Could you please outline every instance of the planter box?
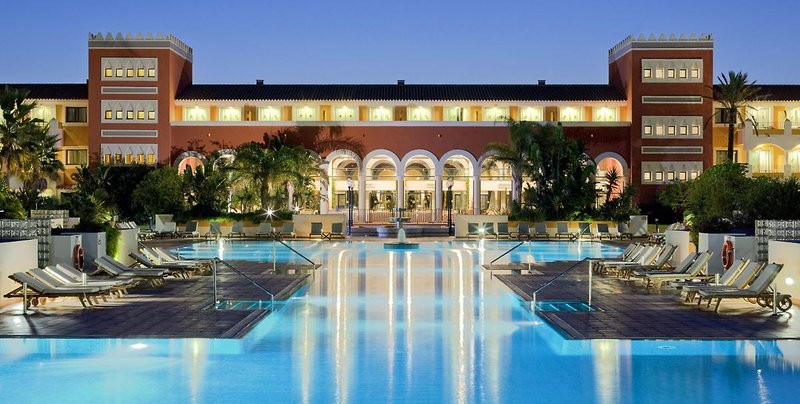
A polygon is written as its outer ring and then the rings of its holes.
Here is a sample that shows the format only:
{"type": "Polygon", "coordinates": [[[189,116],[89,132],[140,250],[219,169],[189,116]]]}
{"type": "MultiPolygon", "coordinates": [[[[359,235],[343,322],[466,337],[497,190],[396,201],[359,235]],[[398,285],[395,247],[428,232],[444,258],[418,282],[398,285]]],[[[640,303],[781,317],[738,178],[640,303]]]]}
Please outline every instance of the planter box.
{"type": "Polygon", "coordinates": [[[791,294],[794,301],[796,302],[800,301],[800,242],[770,240],[768,245],[769,257],[769,261],[784,264],[783,268],[776,278],[775,285],[780,293],[784,293],[791,294]]]}
{"type": "Polygon", "coordinates": [[[755,238],[751,236],[746,236],[741,234],[723,233],[699,233],[698,240],[698,251],[703,251],[710,250],[714,254],[709,262],[708,271],[709,274],[722,274],[725,270],[722,264],[721,252],[727,236],[731,238],[734,246],[734,262],[740,259],[755,259],[755,238]]]}
{"type": "Polygon", "coordinates": [[[673,267],[678,265],[689,253],[695,252],[695,247],[690,240],[690,232],[683,230],[680,231],[676,230],[669,230],[665,232],[665,243],[675,245],[676,249],[669,262],[673,267]]]}
{"type": "MultiPolygon", "coordinates": [[[[106,255],[106,232],[71,232],[69,233],[60,233],[66,235],[72,234],[81,236],[81,247],[83,248],[84,256],[84,272],[92,272],[98,267],[94,262],[95,259],[100,257],[106,255]]],[[[127,260],[121,262],[127,265],[133,262],[126,256],[127,260]]]]}
{"type": "MultiPolygon", "coordinates": [[[[8,278],[9,275],[16,272],[25,272],[31,269],[38,267],[38,243],[37,239],[17,240],[0,239],[0,297],[20,285],[8,278]]],[[[15,299],[0,299],[0,306],[10,304],[18,301],[15,299]]]]}

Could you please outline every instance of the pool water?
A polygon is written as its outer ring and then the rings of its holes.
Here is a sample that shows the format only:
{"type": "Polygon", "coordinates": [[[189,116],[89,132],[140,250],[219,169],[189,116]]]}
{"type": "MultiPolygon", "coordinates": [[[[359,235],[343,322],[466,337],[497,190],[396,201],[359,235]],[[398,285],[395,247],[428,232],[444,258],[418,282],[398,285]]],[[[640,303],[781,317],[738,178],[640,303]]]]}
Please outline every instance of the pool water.
{"type": "MultiPolygon", "coordinates": [[[[503,285],[479,267],[515,244],[503,242],[425,243],[420,250],[404,252],[384,251],[380,243],[296,242],[291,245],[324,266],[304,290],[266,318],[242,340],[174,339],[0,339],[0,393],[4,402],[248,402],[324,403],[335,402],[596,402],[601,403],[682,402],[796,402],[800,345],[797,341],[673,341],[567,340],[520,304],[503,285]]],[[[615,255],[620,250],[595,243],[543,243],[509,255],[512,262],[615,255]]],[[[224,259],[272,260],[272,243],[224,243],[224,259]]],[[[184,256],[211,256],[220,250],[216,243],[203,243],[181,251],[184,256]]],[[[281,262],[293,262],[294,256],[276,247],[275,258],[281,262]]]]}

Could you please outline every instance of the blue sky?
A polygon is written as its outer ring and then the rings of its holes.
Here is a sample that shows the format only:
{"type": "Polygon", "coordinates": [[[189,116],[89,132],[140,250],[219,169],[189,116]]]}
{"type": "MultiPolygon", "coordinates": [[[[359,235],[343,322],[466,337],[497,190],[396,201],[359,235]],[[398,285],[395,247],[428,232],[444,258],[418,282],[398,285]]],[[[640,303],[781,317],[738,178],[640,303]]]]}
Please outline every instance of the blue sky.
{"type": "Polygon", "coordinates": [[[268,83],[391,83],[400,78],[409,83],[534,83],[541,78],[550,83],[605,83],[607,79],[607,50],[630,33],[713,33],[715,37],[714,73],[730,70],[744,70],[760,83],[800,83],[800,53],[798,49],[800,2],[794,1],[601,1],[414,1],[306,1],[162,1],[140,0],[132,2],[84,1],[71,2],[44,0],[35,2],[17,1],[2,5],[3,21],[0,26],[4,57],[0,58],[0,82],[83,82],[87,74],[87,32],[171,32],[194,48],[194,82],[199,83],[250,83],[262,78],[268,83]]]}

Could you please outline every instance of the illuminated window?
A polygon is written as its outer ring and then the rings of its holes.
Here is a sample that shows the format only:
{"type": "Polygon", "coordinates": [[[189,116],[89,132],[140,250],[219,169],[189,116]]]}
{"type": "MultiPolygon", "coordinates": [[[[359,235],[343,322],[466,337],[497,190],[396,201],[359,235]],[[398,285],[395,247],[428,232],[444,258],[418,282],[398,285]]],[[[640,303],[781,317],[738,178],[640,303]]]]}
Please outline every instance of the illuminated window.
{"type": "Polygon", "coordinates": [[[113,119],[113,114],[112,110],[106,110],[104,114],[105,119],[109,120],[113,119]]]}
{"type": "Polygon", "coordinates": [[[652,70],[648,68],[643,70],[643,78],[644,78],[648,79],[652,77],[652,70]]]}
{"type": "Polygon", "coordinates": [[[700,134],[700,126],[698,125],[693,125],[691,128],[691,135],[695,136],[699,136],[700,134]]]}
{"type": "Polygon", "coordinates": [[[582,119],[581,112],[582,108],[578,107],[564,107],[560,109],[560,121],[581,121],[582,119]]]}
{"type": "Polygon", "coordinates": [[[444,115],[443,117],[445,121],[464,121],[464,112],[465,108],[461,107],[445,107],[444,110],[444,115]]]}
{"type": "Polygon", "coordinates": [[[117,110],[115,113],[115,118],[118,120],[122,120],[123,118],[123,111],[121,110],[117,110]]]}
{"type": "Polygon", "coordinates": [[[488,121],[490,122],[502,120],[509,116],[507,107],[500,107],[495,106],[491,107],[485,107],[483,110],[483,121],[488,121]]]}
{"type": "Polygon", "coordinates": [[[156,69],[154,68],[148,68],[147,72],[147,76],[150,78],[154,78],[156,74],[156,69]]]}
{"type": "Polygon", "coordinates": [[[644,128],[643,134],[647,136],[652,135],[652,126],[650,125],[645,125],[644,128]]]}
{"type": "Polygon", "coordinates": [[[667,172],[667,180],[670,181],[674,181],[675,179],[675,175],[674,171],[671,171],[667,172]]]}
{"type": "Polygon", "coordinates": [[[337,121],[347,121],[358,120],[358,117],[356,108],[348,106],[337,106],[333,108],[333,119],[337,121]]]}
{"type": "Polygon", "coordinates": [[[149,110],[148,113],[148,120],[155,120],[155,111],[153,110],[149,110]]]}
{"type": "Polygon", "coordinates": [[[673,69],[667,69],[667,78],[671,78],[669,79],[675,78],[675,70],[673,69]]]}
{"type": "Polygon", "coordinates": [[[643,173],[643,181],[647,182],[652,181],[652,174],[650,171],[646,171],[644,172],[643,173]]]}
{"type": "Polygon", "coordinates": [[[521,121],[529,121],[533,122],[538,121],[542,121],[543,117],[542,108],[540,107],[522,107],[521,110],[521,121]]]}
{"type": "Polygon", "coordinates": [[[121,153],[118,153],[114,155],[114,163],[119,164],[121,164],[123,160],[123,157],[121,153]]]}
{"type": "Polygon", "coordinates": [[[153,154],[147,154],[147,163],[150,164],[154,164],[155,162],[155,155],[153,154]]]}
{"type": "Polygon", "coordinates": [[[140,153],[141,154],[137,154],[136,161],[139,164],[144,164],[145,162],[145,155],[140,153]]]}
{"type": "Polygon", "coordinates": [[[139,120],[144,120],[145,118],[145,111],[143,110],[138,110],[136,114],[136,119],[139,120]]]}
{"type": "Polygon", "coordinates": [[[694,180],[695,179],[697,178],[699,174],[698,173],[697,171],[691,171],[690,174],[690,179],[694,180]]]}
{"type": "Polygon", "coordinates": [[[676,132],[676,130],[675,126],[668,126],[667,129],[667,135],[672,136],[674,136],[676,132]]]}
{"type": "Polygon", "coordinates": [[[686,181],[687,179],[687,172],[685,171],[681,171],[678,173],[678,177],[679,181],[686,181]]]}
{"type": "Polygon", "coordinates": [[[121,68],[116,68],[115,71],[115,76],[118,77],[123,77],[123,69],[121,68]]]}
{"type": "Polygon", "coordinates": [[[318,107],[302,106],[301,107],[293,108],[294,120],[297,121],[316,121],[318,114],[318,107]]]}
{"type": "Polygon", "coordinates": [[[664,172],[659,171],[655,172],[655,181],[659,181],[657,182],[663,181],[663,173],[664,172]]]}
{"type": "Polygon", "coordinates": [[[137,77],[141,78],[145,77],[145,69],[143,68],[137,68],[137,77]]]}
{"type": "Polygon", "coordinates": [[[127,154],[126,157],[126,164],[132,164],[134,160],[134,155],[132,154],[127,154]]]}
{"type": "Polygon", "coordinates": [[[65,107],[65,121],[69,123],[83,123],[87,122],[87,107],[65,107]]]}
{"type": "Polygon", "coordinates": [[[664,70],[662,69],[655,69],[655,78],[658,79],[663,79],[664,77],[664,70]]]}
{"type": "Polygon", "coordinates": [[[661,125],[656,125],[655,128],[655,135],[660,136],[664,135],[664,127],[661,125]]]}
{"type": "MultiPolygon", "coordinates": [[[[184,108],[184,121],[209,121],[210,111],[210,107],[204,107],[196,106],[194,107],[190,107],[184,108]]],[[[153,110],[149,112],[154,112],[153,110]]]]}
{"type": "Polygon", "coordinates": [[[103,158],[103,162],[106,164],[111,164],[111,154],[105,154],[103,158]]]}
{"type": "Polygon", "coordinates": [[[219,121],[241,121],[242,115],[242,111],[240,107],[224,107],[219,109],[219,121]]]}
{"type": "Polygon", "coordinates": [[[690,75],[692,79],[698,79],[699,77],[699,70],[698,68],[694,68],[690,70],[690,75]]]}
{"type": "Polygon", "coordinates": [[[687,77],[687,70],[685,69],[680,69],[678,72],[678,77],[681,79],[686,79],[687,77]]]}
{"type": "Polygon", "coordinates": [[[772,122],[772,112],[770,107],[762,106],[753,107],[747,108],[747,119],[751,120],[757,128],[764,129],[771,128],[772,122]]]}
{"type": "Polygon", "coordinates": [[[788,153],[788,163],[791,169],[791,173],[800,173],[800,150],[793,150],[788,153]]]}
{"type": "Polygon", "coordinates": [[[679,129],[679,135],[688,135],[688,126],[680,126],[679,129]]]}
{"type": "Polygon", "coordinates": [[[129,120],[133,120],[134,116],[134,111],[132,110],[127,110],[126,113],[126,119],[129,120]]]}
{"type": "Polygon", "coordinates": [[[266,107],[258,107],[258,119],[261,121],[281,121],[281,111],[280,107],[275,107],[270,106],[266,107]]]}
{"type": "Polygon", "coordinates": [[[392,109],[380,106],[381,107],[370,107],[370,121],[391,121],[393,113],[392,109]]]}
{"type": "Polygon", "coordinates": [[[56,117],[56,108],[54,105],[50,106],[46,105],[41,105],[32,109],[30,114],[31,118],[38,119],[42,120],[44,123],[48,123],[56,117]]]}
{"type": "Polygon", "coordinates": [[[66,161],[66,165],[84,165],[88,164],[88,149],[66,149],[65,152],[66,161]]]}
{"type": "Polygon", "coordinates": [[[408,107],[407,114],[408,120],[413,121],[431,121],[431,107],[417,106],[415,107],[408,107]]]}
{"type": "Polygon", "coordinates": [[[106,77],[108,78],[113,76],[113,69],[109,67],[108,67],[104,69],[104,77],[106,77]]]}
{"type": "Polygon", "coordinates": [[[608,122],[617,120],[617,108],[603,107],[593,107],[594,117],[594,121],[608,122]]]}
{"type": "Polygon", "coordinates": [[[132,68],[127,68],[126,71],[126,77],[130,78],[134,77],[134,69],[132,68]]]}

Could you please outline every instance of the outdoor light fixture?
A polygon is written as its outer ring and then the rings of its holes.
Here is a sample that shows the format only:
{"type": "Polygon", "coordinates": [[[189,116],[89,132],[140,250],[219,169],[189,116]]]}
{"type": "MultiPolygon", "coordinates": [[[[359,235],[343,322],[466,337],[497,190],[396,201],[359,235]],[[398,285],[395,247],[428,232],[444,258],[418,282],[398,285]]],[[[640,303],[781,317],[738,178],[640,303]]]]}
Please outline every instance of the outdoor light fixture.
{"type": "Polygon", "coordinates": [[[452,217],[452,202],[453,196],[452,189],[454,182],[452,177],[448,177],[446,183],[447,189],[446,200],[446,204],[448,215],[447,225],[448,227],[448,236],[453,236],[452,217]]]}
{"type": "Polygon", "coordinates": [[[295,205],[294,209],[295,213],[299,213],[300,211],[301,210],[299,205],[295,205]]]}
{"type": "Polygon", "coordinates": [[[347,193],[348,215],[348,222],[347,235],[350,236],[351,234],[353,222],[353,191],[354,183],[352,177],[348,177],[346,182],[347,186],[347,193]]]}

